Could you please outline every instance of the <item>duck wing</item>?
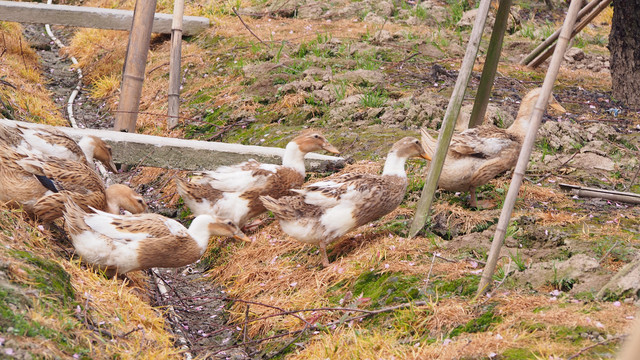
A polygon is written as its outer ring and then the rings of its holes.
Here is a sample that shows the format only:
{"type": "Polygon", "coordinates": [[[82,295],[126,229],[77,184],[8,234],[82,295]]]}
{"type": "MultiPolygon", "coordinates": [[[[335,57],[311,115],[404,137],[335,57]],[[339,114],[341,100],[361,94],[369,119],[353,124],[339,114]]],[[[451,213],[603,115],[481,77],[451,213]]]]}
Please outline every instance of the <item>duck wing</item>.
{"type": "Polygon", "coordinates": [[[513,145],[517,140],[514,136],[508,133],[503,129],[492,126],[486,125],[466,130],[453,136],[449,148],[449,152],[455,156],[471,156],[481,158],[494,158],[503,151],[513,145]]]}
{"type": "Polygon", "coordinates": [[[84,222],[93,232],[120,242],[139,241],[146,239],[163,238],[168,236],[172,236],[180,238],[189,238],[187,230],[183,225],[176,221],[157,214],[116,215],[104,212],[96,209],[92,209],[96,213],[84,214],[84,222]]]}
{"type": "Polygon", "coordinates": [[[199,182],[208,184],[213,188],[221,191],[230,192],[243,192],[264,186],[270,178],[276,173],[278,169],[282,167],[281,165],[259,163],[258,161],[252,159],[239,164],[228,166],[222,166],[213,171],[209,171],[200,173],[203,177],[199,182]]]}

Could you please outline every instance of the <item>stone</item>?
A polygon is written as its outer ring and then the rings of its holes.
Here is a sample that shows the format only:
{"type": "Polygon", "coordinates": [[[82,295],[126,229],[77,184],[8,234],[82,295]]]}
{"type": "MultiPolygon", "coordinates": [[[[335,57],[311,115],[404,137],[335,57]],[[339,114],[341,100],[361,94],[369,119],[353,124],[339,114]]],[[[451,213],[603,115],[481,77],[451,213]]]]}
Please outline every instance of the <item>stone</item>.
{"type": "Polygon", "coordinates": [[[393,38],[390,32],[386,30],[380,30],[375,33],[374,38],[376,41],[385,42],[392,40],[393,38]]]}
{"type": "Polygon", "coordinates": [[[371,12],[367,14],[363,20],[365,22],[373,23],[378,24],[383,24],[385,23],[385,19],[382,17],[372,12],[371,12]]]}
{"type": "MultiPolygon", "coordinates": [[[[458,27],[473,27],[479,9],[475,8],[477,9],[472,9],[464,12],[461,18],[456,25],[458,27]]],[[[494,21],[493,15],[489,13],[489,15],[486,21],[485,26],[491,28],[494,21]]]]}
{"type": "Polygon", "coordinates": [[[565,59],[569,60],[580,61],[584,59],[585,58],[585,54],[583,50],[579,48],[573,47],[569,49],[568,49],[565,54],[565,59]]]}
{"type": "Polygon", "coordinates": [[[378,14],[385,17],[389,17],[393,15],[394,8],[393,4],[387,1],[381,1],[373,4],[378,14]]]}

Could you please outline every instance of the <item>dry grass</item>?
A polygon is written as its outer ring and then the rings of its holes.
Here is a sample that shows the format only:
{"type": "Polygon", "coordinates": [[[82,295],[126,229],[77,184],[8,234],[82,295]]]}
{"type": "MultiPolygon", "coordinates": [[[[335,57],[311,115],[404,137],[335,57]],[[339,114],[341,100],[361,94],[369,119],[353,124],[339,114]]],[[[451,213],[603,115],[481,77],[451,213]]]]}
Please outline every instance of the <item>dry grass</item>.
{"type": "Polygon", "coordinates": [[[35,52],[30,48],[21,31],[22,27],[16,23],[0,22],[0,53],[4,52],[0,58],[0,78],[12,86],[0,83],[0,110],[9,117],[26,121],[56,125],[63,125],[67,124],[60,112],[51,110],[57,108],[51,97],[51,93],[43,85],[44,81],[39,69],[38,61],[35,52]]]}
{"type": "MultiPolygon", "coordinates": [[[[138,285],[128,285],[117,279],[107,279],[98,273],[84,268],[77,259],[69,257],[64,251],[70,244],[58,242],[53,233],[27,219],[20,211],[0,207],[0,257],[5,265],[1,271],[11,280],[11,286],[3,282],[1,290],[12,289],[25,296],[31,304],[29,310],[22,312],[14,310],[16,315],[43,326],[57,335],[4,334],[5,338],[25,345],[15,351],[26,351],[48,357],[55,356],[69,359],[75,351],[90,353],[92,358],[110,358],[116,356],[124,359],[151,358],[177,358],[177,352],[173,345],[172,335],[167,331],[162,312],[149,306],[147,296],[140,296],[147,291],[143,278],[135,274],[131,276],[138,285]],[[71,303],[52,302],[46,299],[57,299],[62,294],[58,292],[59,286],[72,288],[74,295],[71,303]],[[38,275],[45,269],[51,280],[43,282],[38,275]],[[40,344],[37,350],[29,347],[35,341],[40,344]],[[116,336],[111,340],[106,332],[116,336]],[[103,330],[102,334],[97,333],[97,329],[103,330]],[[68,286],[63,281],[71,281],[68,286]],[[65,343],[60,343],[63,335],[65,343]]],[[[29,330],[42,334],[49,334],[42,330],[29,330]]]]}

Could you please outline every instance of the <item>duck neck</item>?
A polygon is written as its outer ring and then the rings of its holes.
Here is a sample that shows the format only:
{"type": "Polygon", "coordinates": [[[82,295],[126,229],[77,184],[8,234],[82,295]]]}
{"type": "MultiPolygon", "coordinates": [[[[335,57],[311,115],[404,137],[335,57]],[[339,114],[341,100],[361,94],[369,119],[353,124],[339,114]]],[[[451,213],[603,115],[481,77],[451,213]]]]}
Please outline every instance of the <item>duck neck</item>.
{"type": "Polygon", "coordinates": [[[384,166],[382,175],[390,175],[397,176],[405,178],[406,176],[405,167],[404,169],[407,158],[405,157],[400,157],[394,152],[390,152],[387,157],[384,166]]]}
{"type": "Polygon", "coordinates": [[[521,137],[525,137],[528,131],[529,127],[529,122],[531,114],[526,114],[524,115],[519,115],[516,119],[508,129],[508,132],[514,135],[520,136],[521,137]]]}
{"type": "Polygon", "coordinates": [[[209,226],[210,222],[206,216],[197,216],[192,222],[187,231],[187,232],[196,242],[200,250],[202,256],[207,248],[211,234],[209,230],[209,226]]]}
{"type": "Polygon", "coordinates": [[[294,142],[290,142],[286,146],[282,164],[283,166],[295,169],[297,171],[305,177],[305,167],[304,160],[305,152],[301,151],[298,145],[294,142]]]}
{"type": "Polygon", "coordinates": [[[82,150],[86,158],[90,165],[93,161],[93,156],[95,148],[95,147],[91,138],[87,136],[84,136],[78,143],[79,146],[82,150]]]}

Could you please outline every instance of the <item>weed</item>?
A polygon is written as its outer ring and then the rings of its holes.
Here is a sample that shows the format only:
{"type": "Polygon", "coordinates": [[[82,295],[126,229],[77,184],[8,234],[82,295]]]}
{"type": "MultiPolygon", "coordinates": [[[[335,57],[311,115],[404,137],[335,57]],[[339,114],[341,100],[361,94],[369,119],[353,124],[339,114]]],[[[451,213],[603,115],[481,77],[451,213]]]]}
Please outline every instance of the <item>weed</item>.
{"type": "Polygon", "coordinates": [[[514,263],[516,264],[518,271],[522,271],[526,270],[527,266],[525,261],[522,257],[520,252],[517,249],[515,255],[513,253],[509,252],[509,256],[514,263]]]}
{"type": "Polygon", "coordinates": [[[346,96],[347,90],[346,83],[343,81],[332,85],[334,94],[336,101],[337,102],[343,100],[346,96]]]}
{"type": "Polygon", "coordinates": [[[370,299],[370,304],[372,307],[409,301],[419,297],[419,290],[420,278],[413,276],[408,276],[401,273],[386,273],[382,274],[372,271],[362,273],[353,286],[352,294],[370,299]]]}
{"type": "Polygon", "coordinates": [[[362,95],[361,99],[361,103],[364,107],[371,108],[378,108],[384,106],[388,98],[387,93],[382,90],[372,89],[362,95]]]}
{"type": "Polygon", "coordinates": [[[536,40],[535,27],[535,23],[531,22],[526,22],[528,23],[523,24],[519,34],[522,36],[528,38],[532,40],[536,40]]]}

